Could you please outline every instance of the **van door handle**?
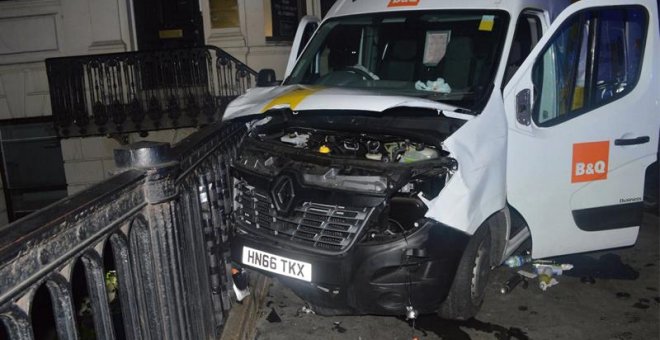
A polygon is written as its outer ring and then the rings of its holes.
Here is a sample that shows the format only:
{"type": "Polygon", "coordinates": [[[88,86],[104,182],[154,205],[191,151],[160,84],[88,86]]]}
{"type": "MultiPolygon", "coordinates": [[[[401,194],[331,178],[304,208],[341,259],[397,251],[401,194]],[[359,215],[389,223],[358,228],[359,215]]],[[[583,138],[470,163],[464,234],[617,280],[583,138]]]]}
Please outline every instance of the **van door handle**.
{"type": "Polygon", "coordinates": [[[649,136],[642,136],[640,137],[628,139],[616,139],[613,143],[617,146],[625,146],[643,144],[647,143],[651,140],[649,136]]]}

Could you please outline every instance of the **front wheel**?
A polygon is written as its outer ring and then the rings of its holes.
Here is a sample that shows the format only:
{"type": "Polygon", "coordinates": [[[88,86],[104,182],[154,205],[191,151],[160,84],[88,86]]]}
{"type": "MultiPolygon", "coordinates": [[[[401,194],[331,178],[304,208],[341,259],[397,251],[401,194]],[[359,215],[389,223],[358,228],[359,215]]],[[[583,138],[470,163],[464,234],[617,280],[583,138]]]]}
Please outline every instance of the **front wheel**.
{"type": "Polygon", "coordinates": [[[479,228],[475,234],[471,237],[460,261],[452,286],[446,299],[441,305],[438,312],[439,316],[446,319],[454,319],[465,320],[474,317],[478,312],[482,304],[487,283],[490,271],[490,262],[491,242],[490,231],[487,224],[479,228]]]}

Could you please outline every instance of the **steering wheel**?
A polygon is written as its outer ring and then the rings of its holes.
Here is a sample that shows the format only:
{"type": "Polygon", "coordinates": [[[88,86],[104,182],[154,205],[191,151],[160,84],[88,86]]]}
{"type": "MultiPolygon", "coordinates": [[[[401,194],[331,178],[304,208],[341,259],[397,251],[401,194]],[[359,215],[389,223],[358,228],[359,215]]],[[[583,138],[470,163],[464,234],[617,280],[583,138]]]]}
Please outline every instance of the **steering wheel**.
{"type": "Polygon", "coordinates": [[[378,80],[378,77],[376,76],[361,65],[356,65],[352,66],[348,66],[341,70],[341,71],[355,74],[361,76],[363,79],[368,80],[378,80]]]}
{"type": "Polygon", "coordinates": [[[379,78],[375,75],[371,73],[365,68],[359,65],[345,67],[339,70],[331,72],[319,78],[315,83],[319,85],[336,86],[346,86],[352,83],[364,80],[378,80],[379,78]]]}
{"type": "Polygon", "coordinates": [[[608,100],[626,89],[627,85],[626,81],[615,80],[605,81],[601,80],[596,83],[598,100],[603,101],[608,100]]]}

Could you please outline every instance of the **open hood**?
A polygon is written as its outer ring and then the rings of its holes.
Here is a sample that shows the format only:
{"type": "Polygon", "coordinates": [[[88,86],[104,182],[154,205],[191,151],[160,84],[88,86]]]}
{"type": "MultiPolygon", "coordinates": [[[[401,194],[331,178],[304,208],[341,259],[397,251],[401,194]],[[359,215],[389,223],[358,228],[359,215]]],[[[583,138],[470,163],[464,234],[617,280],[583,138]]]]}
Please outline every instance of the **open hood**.
{"type": "Polygon", "coordinates": [[[468,120],[474,116],[454,112],[456,107],[427,99],[415,97],[392,94],[388,91],[372,91],[360,89],[296,85],[290,85],[266,88],[254,88],[230,103],[225,112],[223,120],[228,120],[240,117],[262,113],[272,109],[289,108],[294,111],[321,110],[355,110],[377,112],[382,112],[389,109],[400,107],[426,108],[437,110],[446,116],[468,120]]]}

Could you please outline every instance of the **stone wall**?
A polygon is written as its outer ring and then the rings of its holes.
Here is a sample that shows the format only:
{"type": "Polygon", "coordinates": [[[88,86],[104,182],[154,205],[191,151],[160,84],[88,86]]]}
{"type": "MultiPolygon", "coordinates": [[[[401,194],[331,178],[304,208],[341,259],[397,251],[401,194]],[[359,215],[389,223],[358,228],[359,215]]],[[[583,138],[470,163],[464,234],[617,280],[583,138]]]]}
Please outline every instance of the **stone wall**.
{"type": "MultiPolygon", "coordinates": [[[[130,51],[136,49],[132,6],[133,0],[9,0],[0,2],[0,120],[48,116],[52,114],[44,59],[52,57],[130,51]]],[[[221,47],[255,70],[266,68],[274,69],[279,80],[283,77],[291,44],[270,42],[265,39],[265,28],[270,0],[238,0],[240,27],[221,29],[211,29],[209,0],[200,0],[207,44],[221,47]]],[[[114,170],[112,150],[120,146],[116,140],[104,137],[62,139],[61,144],[69,195],[111,176],[114,170]]],[[[180,129],[151,132],[146,139],[174,143],[191,133],[195,129],[180,129]]],[[[308,14],[320,16],[320,0],[305,0],[308,14]]],[[[0,194],[0,225],[5,224],[7,219],[5,197],[0,194]]],[[[136,134],[130,134],[129,143],[142,139],[136,134]]]]}

